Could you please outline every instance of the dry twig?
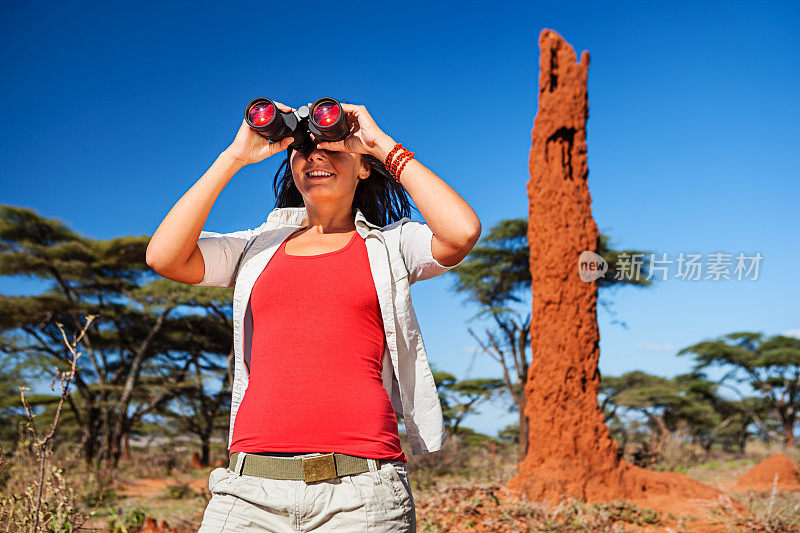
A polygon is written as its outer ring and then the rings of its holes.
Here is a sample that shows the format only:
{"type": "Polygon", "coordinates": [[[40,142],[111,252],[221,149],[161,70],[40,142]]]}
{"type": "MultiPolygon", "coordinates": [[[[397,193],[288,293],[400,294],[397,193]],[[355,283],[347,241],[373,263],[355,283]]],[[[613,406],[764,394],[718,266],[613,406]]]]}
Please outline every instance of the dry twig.
{"type": "Polygon", "coordinates": [[[43,489],[46,461],[52,447],[52,442],[58,423],[64,402],[69,394],[69,389],[77,370],[77,361],[81,353],[76,351],[77,345],[81,340],[92,321],[96,318],[96,315],[89,315],[79,336],[70,343],[61,323],[55,323],[61,332],[65,344],[70,352],[70,368],[66,371],[56,371],[53,380],[50,385],[50,389],[54,390],[57,380],[61,389],[61,393],[54,417],[47,434],[40,438],[35,424],[34,415],[25,397],[25,392],[30,389],[26,387],[19,387],[21,399],[26,415],[28,428],[32,435],[32,447],[39,460],[39,470],[37,484],[37,494],[32,529],[34,533],[38,532],[43,489]]]}

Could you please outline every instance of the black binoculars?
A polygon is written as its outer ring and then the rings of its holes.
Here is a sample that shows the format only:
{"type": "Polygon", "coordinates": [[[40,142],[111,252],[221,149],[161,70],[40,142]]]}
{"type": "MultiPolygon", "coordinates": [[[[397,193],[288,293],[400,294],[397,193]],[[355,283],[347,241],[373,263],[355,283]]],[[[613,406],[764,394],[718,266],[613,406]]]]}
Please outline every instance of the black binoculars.
{"type": "Polygon", "coordinates": [[[334,142],[343,140],[349,135],[350,127],[340,103],[332,97],[322,97],[309,106],[303,106],[293,112],[283,112],[269,98],[261,97],[251,101],[245,108],[245,119],[248,125],[260,135],[273,142],[277,142],[290,136],[295,140],[289,145],[294,150],[305,153],[312,151],[318,142],[334,142]],[[313,132],[315,139],[310,139],[313,132]]]}

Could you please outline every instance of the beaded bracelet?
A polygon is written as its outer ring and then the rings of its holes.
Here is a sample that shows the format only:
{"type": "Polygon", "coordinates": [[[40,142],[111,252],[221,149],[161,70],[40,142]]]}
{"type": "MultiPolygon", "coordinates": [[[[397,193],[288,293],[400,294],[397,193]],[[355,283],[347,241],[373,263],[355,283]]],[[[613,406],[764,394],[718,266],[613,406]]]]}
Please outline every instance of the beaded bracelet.
{"type": "Polygon", "coordinates": [[[390,151],[385,160],[384,164],[391,175],[399,182],[399,175],[408,160],[412,158],[415,154],[414,152],[410,152],[399,143],[396,143],[392,150],[390,151]],[[401,152],[395,157],[393,156],[399,151],[401,152]]]}
{"type": "Polygon", "coordinates": [[[408,157],[409,151],[402,147],[402,150],[394,159],[389,167],[390,172],[394,176],[396,176],[396,171],[399,164],[404,158],[408,157]]]}
{"type": "Polygon", "coordinates": [[[400,173],[403,172],[403,169],[410,160],[414,159],[414,152],[411,152],[403,161],[397,169],[397,181],[400,181],[400,173]]]}
{"type": "Polygon", "coordinates": [[[392,177],[396,177],[396,169],[397,165],[407,152],[404,148],[401,147],[397,154],[393,158],[393,159],[386,167],[392,177]]]}
{"type": "Polygon", "coordinates": [[[387,169],[389,169],[391,165],[391,161],[393,156],[398,150],[402,149],[402,147],[401,143],[396,143],[393,148],[389,153],[386,158],[384,164],[387,169]]]}

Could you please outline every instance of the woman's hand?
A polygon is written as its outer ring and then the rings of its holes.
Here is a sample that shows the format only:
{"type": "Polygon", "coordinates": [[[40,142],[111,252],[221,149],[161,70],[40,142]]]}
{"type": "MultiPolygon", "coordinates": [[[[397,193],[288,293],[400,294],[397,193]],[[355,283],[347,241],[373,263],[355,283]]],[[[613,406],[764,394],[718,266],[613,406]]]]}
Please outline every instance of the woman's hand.
{"type": "MultiPolygon", "coordinates": [[[[346,118],[350,127],[350,134],[344,140],[335,142],[320,142],[316,147],[327,150],[375,155],[379,153],[379,141],[389,137],[379,127],[363,105],[355,105],[340,102],[346,118]]],[[[316,141],[315,136],[311,134],[312,140],[316,141]]]]}
{"type": "MultiPolygon", "coordinates": [[[[284,139],[276,143],[271,142],[259,134],[248,125],[244,118],[233,143],[224,151],[244,165],[259,162],[287,148],[294,140],[291,136],[284,139]]],[[[279,109],[284,112],[293,112],[295,109],[278,102],[274,102],[279,109]]]]}

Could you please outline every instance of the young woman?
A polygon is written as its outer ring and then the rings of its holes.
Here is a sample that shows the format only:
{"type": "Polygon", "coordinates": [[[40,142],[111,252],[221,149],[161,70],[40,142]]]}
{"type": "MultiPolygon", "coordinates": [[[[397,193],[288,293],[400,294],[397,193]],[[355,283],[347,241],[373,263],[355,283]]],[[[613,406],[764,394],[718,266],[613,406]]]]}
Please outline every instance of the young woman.
{"type": "MultiPolygon", "coordinates": [[[[285,172],[275,176],[276,207],[260,227],[223,234],[201,231],[216,197],[238,170],[289,148],[292,138],[271,144],[243,122],[233,142],[167,214],[147,248],[147,265],[164,277],[192,285],[233,287],[234,348],[229,467],[213,470],[208,484],[213,496],[204,513],[201,531],[416,531],[416,518],[404,453],[400,447],[396,415],[402,416],[413,454],[437,451],[446,440],[441,409],[409,293],[410,284],[439,275],[462,262],[480,237],[481,223],[472,208],[449,186],[379,128],[363,105],[342,104],[352,131],[344,141],[319,143],[307,154],[288,149],[285,172]],[[409,220],[409,193],[428,224],[409,220]]],[[[295,109],[276,103],[285,113],[295,109]]]]}

